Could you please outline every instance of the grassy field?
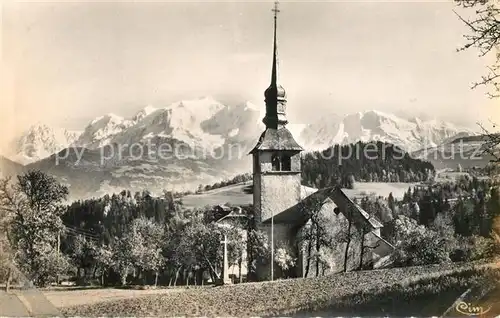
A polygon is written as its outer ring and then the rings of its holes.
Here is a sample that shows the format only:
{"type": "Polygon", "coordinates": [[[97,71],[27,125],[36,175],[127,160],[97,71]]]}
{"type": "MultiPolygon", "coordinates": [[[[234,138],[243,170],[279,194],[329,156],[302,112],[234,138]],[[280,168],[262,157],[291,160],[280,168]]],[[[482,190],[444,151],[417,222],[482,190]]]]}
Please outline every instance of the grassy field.
{"type": "Polygon", "coordinates": [[[237,285],[185,290],[180,292],[146,296],[123,300],[117,300],[63,308],[63,314],[71,316],[232,316],[321,315],[331,316],[340,313],[364,313],[372,315],[378,315],[388,312],[405,313],[404,308],[411,308],[415,311],[422,310],[429,315],[440,315],[451,305],[456,298],[472,285],[478,283],[488,275],[498,275],[498,271],[464,264],[445,265],[353,272],[315,278],[285,280],[273,282],[251,283],[237,285]],[[422,305],[439,294],[438,306],[429,306],[426,310],[422,305]]]}
{"type": "Polygon", "coordinates": [[[391,191],[395,199],[402,199],[405,192],[407,192],[408,188],[413,187],[417,184],[415,183],[394,183],[372,182],[358,182],[354,184],[354,189],[343,189],[347,196],[351,198],[360,197],[374,193],[375,195],[380,196],[387,197],[391,191]]]}
{"type": "Polygon", "coordinates": [[[144,296],[179,292],[183,289],[156,289],[140,290],[128,289],[106,288],[71,289],[64,288],[62,289],[54,289],[42,291],[43,295],[55,306],[58,308],[63,308],[75,306],[93,304],[101,302],[117,300],[131,299],[144,296]]]}
{"type": "MultiPolygon", "coordinates": [[[[394,317],[413,316],[427,317],[441,315],[451,308],[447,316],[458,317],[462,315],[454,309],[455,301],[466,291],[472,287],[483,286],[492,277],[499,279],[499,271],[485,271],[467,270],[437,277],[427,278],[408,284],[395,284],[370,293],[363,291],[338,299],[334,299],[329,303],[321,303],[292,313],[296,315],[329,316],[333,314],[342,316],[351,315],[355,312],[357,316],[390,316],[394,317]]],[[[479,299],[473,299],[471,303],[477,306],[484,303],[484,308],[491,304],[491,299],[487,305],[479,299]]],[[[499,293],[495,290],[495,294],[499,293]]]]}
{"type": "Polygon", "coordinates": [[[199,194],[188,195],[183,197],[182,198],[183,205],[188,208],[200,208],[208,205],[211,206],[228,203],[238,206],[251,204],[253,201],[253,197],[248,187],[252,185],[252,182],[247,182],[212,190],[199,194]]]}
{"type": "MultiPolygon", "coordinates": [[[[200,208],[208,205],[211,206],[228,203],[238,206],[251,204],[253,201],[252,193],[249,191],[252,184],[252,181],[246,183],[238,184],[212,190],[199,194],[188,195],[183,197],[182,200],[185,207],[190,208],[200,208]]],[[[344,189],[345,193],[351,198],[360,197],[374,193],[381,196],[387,197],[392,192],[394,197],[401,199],[410,186],[411,188],[416,184],[408,183],[391,183],[373,182],[369,183],[359,182],[355,184],[355,189],[344,189]]]]}

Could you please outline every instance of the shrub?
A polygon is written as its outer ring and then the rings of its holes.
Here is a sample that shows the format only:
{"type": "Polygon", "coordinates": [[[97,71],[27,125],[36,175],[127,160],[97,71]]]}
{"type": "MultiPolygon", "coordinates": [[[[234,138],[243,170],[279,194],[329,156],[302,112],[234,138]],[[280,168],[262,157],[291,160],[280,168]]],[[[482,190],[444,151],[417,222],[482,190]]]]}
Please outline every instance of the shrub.
{"type": "Polygon", "coordinates": [[[445,263],[451,261],[449,255],[449,248],[444,239],[435,232],[428,230],[423,233],[413,232],[406,236],[406,238],[397,245],[395,253],[392,255],[395,266],[412,266],[445,263]]]}
{"type": "Polygon", "coordinates": [[[438,232],[417,224],[416,221],[405,216],[399,215],[395,222],[396,250],[392,256],[395,266],[409,266],[435,264],[445,263],[451,261],[449,254],[455,244],[452,236],[444,235],[438,232]]]}
{"type": "Polygon", "coordinates": [[[492,239],[479,236],[473,236],[471,237],[460,237],[457,242],[457,245],[450,254],[450,259],[455,262],[460,261],[472,261],[490,258],[494,256],[496,251],[495,243],[492,239]]]}

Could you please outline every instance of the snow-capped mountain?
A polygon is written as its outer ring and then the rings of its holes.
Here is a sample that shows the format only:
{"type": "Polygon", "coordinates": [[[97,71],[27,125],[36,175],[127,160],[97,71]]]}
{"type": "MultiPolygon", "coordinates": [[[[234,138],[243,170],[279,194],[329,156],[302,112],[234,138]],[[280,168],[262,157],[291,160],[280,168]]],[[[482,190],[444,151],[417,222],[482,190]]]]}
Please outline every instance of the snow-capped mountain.
{"type": "Polygon", "coordinates": [[[70,186],[70,192],[80,197],[90,193],[96,195],[123,189],[140,190],[147,188],[151,191],[160,193],[164,189],[191,189],[201,183],[216,182],[225,176],[229,177],[242,171],[246,171],[251,162],[247,152],[255,145],[264,127],[261,116],[264,112],[249,102],[236,105],[225,105],[210,97],[200,99],[180,101],[161,108],[147,106],[128,119],[114,115],[102,116],[89,123],[74,147],[32,164],[28,168],[47,170],[70,186]]]}
{"type": "Polygon", "coordinates": [[[134,122],[133,120],[129,120],[114,114],[106,114],[108,115],[101,116],[95,119],[88,124],[83,132],[75,143],[76,145],[92,149],[96,149],[109,144],[116,135],[133,126],[134,122]]]}
{"type": "Polygon", "coordinates": [[[74,143],[81,133],[76,131],[70,131],[65,129],[55,128],[49,126],[45,124],[38,123],[33,125],[17,139],[13,140],[10,147],[11,151],[8,157],[12,160],[22,164],[28,164],[45,158],[61,150],[66,148],[74,143]]]}
{"type": "MultiPolygon", "coordinates": [[[[70,193],[75,197],[85,197],[124,190],[139,191],[144,189],[160,193],[165,189],[177,190],[194,188],[198,185],[215,182],[238,173],[247,172],[251,169],[251,159],[248,153],[256,143],[264,127],[262,120],[266,108],[247,102],[235,105],[226,105],[209,96],[199,99],[179,101],[165,106],[158,105],[145,107],[129,118],[111,114],[99,117],[90,122],[77,138],[70,138],[67,132],[57,133],[47,128],[32,129],[23,140],[34,140],[37,146],[30,152],[43,159],[29,164],[26,168],[40,169],[49,172],[70,186],[70,193]],[[160,150],[161,146],[171,152],[166,154],[160,150]],[[72,143],[75,147],[63,149],[72,143]]],[[[345,144],[363,141],[379,140],[397,145],[410,152],[424,148],[431,148],[463,136],[475,135],[474,131],[436,120],[405,119],[394,115],[377,111],[366,111],[342,117],[328,113],[315,123],[305,124],[292,122],[287,126],[299,143],[307,150],[325,149],[335,144],[345,144]]]]}
{"type": "Polygon", "coordinates": [[[212,147],[215,145],[222,145],[225,141],[219,134],[215,134],[208,132],[203,128],[202,123],[214,117],[225,106],[212,98],[209,97],[197,100],[191,100],[176,102],[164,108],[158,109],[147,107],[137,113],[134,117],[134,124],[128,129],[115,135],[110,142],[113,143],[130,145],[146,141],[156,137],[165,138],[173,138],[192,146],[197,147],[212,147]]]}
{"type": "MultiPolygon", "coordinates": [[[[96,118],[88,124],[82,133],[78,134],[63,130],[57,130],[41,124],[32,127],[18,140],[15,155],[10,159],[23,163],[29,163],[49,156],[72,144],[89,149],[95,149],[114,144],[131,146],[135,144],[145,144],[152,141],[157,143],[164,139],[171,139],[199,150],[213,150],[231,143],[250,147],[265,127],[261,120],[264,115],[264,107],[259,107],[249,102],[236,105],[225,105],[211,97],[205,97],[200,99],[179,101],[162,108],[148,106],[140,110],[131,118],[126,118],[113,114],[109,114],[96,118]]],[[[391,114],[372,110],[347,115],[343,117],[333,114],[327,114],[317,121],[309,124],[297,124],[291,123],[287,126],[292,132],[300,144],[307,150],[320,150],[335,144],[347,144],[356,142],[378,140],[394,144],[410,152],[433,147],[462,136],[468,136],[477,134],[473,130],[437,120],[422,120],[418,118],[405,119],[391,114]]]]}
{"type": "Polygon", "coordinates": [[[354,143],[360,141],[366,142],[376,140],[393,144],[398,146],[409,152],[436,146],[451,139],[463,136],[475,135],[477,133],[471,129],[457,126],[443,121],[435,120],[424,121],[417,118],[407,119],[401,118],[397,116],[379,111],[372,110],[370,111],[360,112],[348,115],[342,118],[324,118],[320,121],[309,125],[301,132],[300,139],[308,149],[323,149],[333,144],[345,144],[354,143]]]}
{"type": "Polygon", "coordinates": [[[264,127],[256,122],[261,119],[255,120],[260,112],[256,106],[249,103],[233,106],[227,106],[210,97],[205,97],[200,99],[179,101],[162,108],[156,108],[152,106],[148,106],[136,113],[130,120],[113,114],[109,114],[95,119],[89,123],[76,143],[78,146],[95,149],[108,145],[116,144],[129,146],[139,143],[145,143],[156,138],[171,138],[197,148],[216,148],[222,146],[229,139],[241,138],[250,126],[253,133],[264,127]]]}

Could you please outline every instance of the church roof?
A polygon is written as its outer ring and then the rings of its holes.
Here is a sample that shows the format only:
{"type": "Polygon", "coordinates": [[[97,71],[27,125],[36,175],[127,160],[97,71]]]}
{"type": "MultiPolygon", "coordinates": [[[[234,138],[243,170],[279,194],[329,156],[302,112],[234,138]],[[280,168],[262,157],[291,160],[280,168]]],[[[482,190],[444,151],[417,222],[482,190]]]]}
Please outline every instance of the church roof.
{"type": "MultiPolygon", "coordinates": [[[[361,224],[366,227],[369,231],[383,227],[381,223],[362,209],[359,205],[355,203],[338,187],[331,187],[318,190],[302,200],[296,205],[274,216],[274,223],[290,224],[296,226],[302,226],[308,221],[310,217],[307,212],[308,209],[317,202],[321,204],[325,203],[326,200],[331,200],[342,214],[347,218],[349,215],[348,211],[355,212],[350,214],[355,224],[361,224]]],[[[271,218],[262,222],[265,223],[271,223],[271,218]]]]}
{"type": "Polygon", "coordinates": [[[302,151],[303,149],[295,140],[290,132],[286,127],[282,127],[277,129],[267,128],[261,135],[257,144],[249,153],[252,154],[258,150],[281,150],[298,151],[302,151]]]}

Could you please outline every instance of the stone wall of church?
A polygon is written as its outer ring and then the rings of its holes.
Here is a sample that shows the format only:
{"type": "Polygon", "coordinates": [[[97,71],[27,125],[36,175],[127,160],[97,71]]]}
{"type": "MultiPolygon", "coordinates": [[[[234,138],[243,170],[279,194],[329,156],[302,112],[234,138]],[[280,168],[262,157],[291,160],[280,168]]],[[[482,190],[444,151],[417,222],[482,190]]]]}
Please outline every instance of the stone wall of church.
{"type": "Polygon", "coordinates": [[[259,174],[254,174],[253,177],[253,205],[255,218],[257,223],[260,223],[262,219],[261,216],[261,175],[259,174]]]}
{"type": "MultiPolygon", "coordinates": [[[[274,244],[275,250],[279,248],[284,246],[292,248],[292,250],[295,245],[295,235],[290,225],[284,224],[274,224],[274,244]]],[[[269,260],[262,260],[258,263],[257,270],[258,280],[263,281],[270,279],[271,268],[270,263],[270,257],[269,260]]],[[[266,233],[268,240],[269,244],[271,244],[271,224],[262,224],[258,226],[258,229],[266,233]]],[[[274,279],[284,278],[284,274],[280,271],[279,267],[275,263],[274,268],[274,279]]]]}
{"type": "Polygon", "coordinates": [[[260,198],[261,199],[260,208],[261,222],[270,219],[273,214],[275,215],[286,210],[296,205],[300,201],[301,187],[301,178],[300,174],[270,174],[261,176],[260,189],[261,193],[260,198]]]}
{"type": "Polygon", "coordinates": [[[271,162],[272,152],[259,152],[253,156],[253,183],[254,187],[253,198],[254,206],[256,213],[257,222],[262,222],[270,219],[273,214],[275,215],[297,204],[301,197],[300,154],[296,154],[291,157],[291,171],[272,171],[272,166],[271,162]]]}

